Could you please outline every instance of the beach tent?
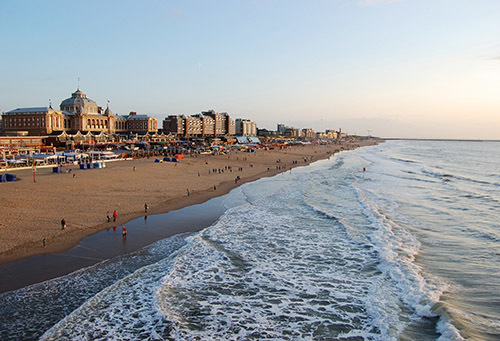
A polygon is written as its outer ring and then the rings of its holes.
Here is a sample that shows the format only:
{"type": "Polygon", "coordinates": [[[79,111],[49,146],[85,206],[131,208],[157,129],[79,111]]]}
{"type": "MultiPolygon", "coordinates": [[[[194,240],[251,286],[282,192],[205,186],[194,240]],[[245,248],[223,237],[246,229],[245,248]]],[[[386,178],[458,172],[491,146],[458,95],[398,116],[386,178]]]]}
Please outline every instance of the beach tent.
{"type": "Polygon", "coordinates": [[[42,164],[57,163],[58,156],[54,154],[33,154],[32,157],[33,160],[37,165],[42,164]]]}
{"type": "Polygon", "coordinates": [[[17,179],[16,175],[14,174],[10,174],[6,173],[5,176],[6,176],[6,180],[9,181],[16,181],[17,179]]]}
{"type": "Polygon", "coordinates": [[[173,156],[177,159],[184,159],[184,155],[181,154],[177,154],[173,156]]]}
{"type": "Polygon", "coordinates": [[[16,159],[12,160],[7,160],[8,164],[13,165],[17,167],[22,166],[26,166],[28,162],[28,160],[26,159],[16,159]]]}
{"type": "Polygon", "coordinates": [[[56,154],[58,157],[58,162],[62,161],[61,160],[65,162],[74,162],[83,158],[88,157],[88,155],[83,153],[67,152],[57,152],[56,154]]]}

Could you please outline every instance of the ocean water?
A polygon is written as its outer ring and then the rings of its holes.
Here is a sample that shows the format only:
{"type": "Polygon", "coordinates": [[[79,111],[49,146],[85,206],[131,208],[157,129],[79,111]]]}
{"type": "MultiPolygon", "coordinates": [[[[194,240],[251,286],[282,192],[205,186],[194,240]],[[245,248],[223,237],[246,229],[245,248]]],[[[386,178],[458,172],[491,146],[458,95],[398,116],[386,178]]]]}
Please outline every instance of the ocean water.
{"type": "Polygon", "coordinates": [[[159,241],[135,253],[114,258],[66,276],[0,295],[0,339],[84,339],[275,340],[341,339],[348,340],[500,340],[500,143],[481,142],[390,141],[379,145],[341,153],[311,165],[241,186],[224,197],[225,212],[216,223],[198,233],[179,235],[159,241]]]}

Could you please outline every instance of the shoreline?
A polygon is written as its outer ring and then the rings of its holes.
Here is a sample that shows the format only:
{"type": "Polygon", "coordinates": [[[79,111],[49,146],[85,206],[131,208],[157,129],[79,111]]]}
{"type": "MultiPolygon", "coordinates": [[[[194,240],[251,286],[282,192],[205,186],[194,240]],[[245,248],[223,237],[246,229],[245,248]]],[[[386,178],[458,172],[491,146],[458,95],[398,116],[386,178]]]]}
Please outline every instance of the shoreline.
{"type": "MultiPolygon", "coordinates": [[[[116,223],[105,223],[105,209],[101,208],[101,222],[94,224],[87,219],[77,222],[82,228],[72,229],[75,224],[74,220],[64,217],[69,227],[61,231],[58,217],[57,202],[42,200],[42,204],[34,205],[43,211],[45,205],[55,206],[53,211],[48,211],[47,216],[53,220],[50,227],[40,229],[34,215],[30,214],[18,216],[17,223],[11,234],[5,228],[5,218],[0,226],[1,236],[16,240],[12,247],[0,249],[0,266],[37,255],[61,253],[69,250],[76,246],[85,238],[115,226],[121,226],[146,215],[143,209],[143,201],[149,199],[154,201],[149,204],[148,216],[163,214],[191,206],[204,203],[213,198],[227,194],[231,190],[245,183],[272,176],[298,166],[305,166],[315,161],[326,158],[342,150],[349,150],[369,145],[377,144],[381,140],[372,140],[362,141],[356,140],[338,145],[331,144],[325,145],[296,146],[281,150],[266,151],[258,150],[256,154],[239,152],[229,155],[195,157],[184,160],[178,165],[168,164],[170,175],[168,179],[159,179],[160,184],[145,183],[143,193],[137,192],[132,197],[135,201],[129,202],[130,197],[120,199],[117,206],[121,207],[116,223]],[[220,169],[223,164],[228,164],[236,170],[237,165],[243,167],[242,171],[238,171],[214,174],[210,172],[210,167],[220,169]],[[159,194],[157,188],[163,185],[170,186],[168,195],[159,194]],[[26,234],[26,229],[22,226],[29,226],[28,230],[38,230],[37,236],[26,234]],[[48,234],[46,248],[42,246],[40,236],[48,234]],[[191,187],[190,196],[186,195],[186,182],[191,187]],[[235,183],[234,176],[240,176],[241,180],[235,183]],[[192,171],[193,165],[198,170],[192,171]]],[[[134,193],[135,187],[131,186],[132,176],[140,172],[150,180],[155,180],[155,169],[166,165],[153,164],[154,158],[129,161],[115,162],[106,169],[108,174],[104,174],[103,170],[93,170],[75,171],[78,181],[84,176],[84,187],[93,182],[103,183],[112,189],[126,181],[129,186],[124,185],[123,192],[134,193]],[[129,172],[132,167],[137,167],[138,172],[129,172]],[[103,175],[102,180],[91,175],[103,175]]],[[[37,176],[37,182],[46,182],[49,189],[56,196],[64,196],[76,181],[65,174],[53,174],[48,171],[37,176]],[[56,188],[63,176],[69,188],[56,188]]],[[[37,193],[25,193],[19,196],[19,191],[33,192],[38,183],[30,183],[29,171],[19,171],[23,176],[19,182],[13,183],[18,203],[26,203],[25,207],[17,207],[18,210],[29,210],[31,201],[36,198],[37,193]]],[[[98,209],[102,201],[98,202],[86,202],[88,207],[82,207],[77,197],[73,196],[73,201],[68,204],[73,210],[78,209],[84,210],[87,217],[89,212],[98,209]]],[[[7,193],[6,207],[9,208],[9,197],[7,193]]],[[[85,191],[77,185],[77,190],[85,191]]],[[[10,212],[11,216],[16,216],[15,212],[10,212]]],[[[105,194],[104,202],[108,203],[105,194]]]]}

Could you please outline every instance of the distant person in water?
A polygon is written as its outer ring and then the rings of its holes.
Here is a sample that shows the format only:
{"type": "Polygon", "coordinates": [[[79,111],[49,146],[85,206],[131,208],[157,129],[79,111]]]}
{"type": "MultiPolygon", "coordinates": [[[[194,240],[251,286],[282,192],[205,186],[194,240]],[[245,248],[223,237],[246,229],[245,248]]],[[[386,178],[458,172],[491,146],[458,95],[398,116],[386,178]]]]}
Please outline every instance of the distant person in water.
{"type": "Polygon", "coordinates": [[[124,237],[127,233],[127,231],[126,226],[123,226],[122,229],[122,234],[124,237]]]}

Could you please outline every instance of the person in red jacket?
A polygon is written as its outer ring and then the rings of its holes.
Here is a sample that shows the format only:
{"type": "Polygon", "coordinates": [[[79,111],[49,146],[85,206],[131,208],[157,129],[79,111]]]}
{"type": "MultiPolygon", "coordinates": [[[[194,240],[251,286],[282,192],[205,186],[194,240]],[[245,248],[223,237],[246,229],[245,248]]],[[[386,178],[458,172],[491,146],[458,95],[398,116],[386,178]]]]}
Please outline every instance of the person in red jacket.
{"type": "Polygon", "coordinates": [[[117,214],[116,209],[113,213],[113,220],[115,223],[117,216],[117,214]]]}

